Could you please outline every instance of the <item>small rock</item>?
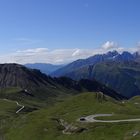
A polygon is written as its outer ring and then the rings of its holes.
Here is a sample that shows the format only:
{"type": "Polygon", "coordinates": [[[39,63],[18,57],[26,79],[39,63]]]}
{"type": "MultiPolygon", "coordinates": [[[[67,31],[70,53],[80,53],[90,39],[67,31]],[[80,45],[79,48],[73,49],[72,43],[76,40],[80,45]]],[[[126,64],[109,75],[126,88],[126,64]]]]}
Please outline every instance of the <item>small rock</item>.
{"type": "Polygon", "coordinates": [[[139,131],[135,131],[134,133],[133,131],[133,137],[137,136],[140,132],[139,131]]]}
{"type": "Polygon", "coordinates": [[[44,131],[47,132],[49,130],[46,128],[44,128],[44,131]]]}

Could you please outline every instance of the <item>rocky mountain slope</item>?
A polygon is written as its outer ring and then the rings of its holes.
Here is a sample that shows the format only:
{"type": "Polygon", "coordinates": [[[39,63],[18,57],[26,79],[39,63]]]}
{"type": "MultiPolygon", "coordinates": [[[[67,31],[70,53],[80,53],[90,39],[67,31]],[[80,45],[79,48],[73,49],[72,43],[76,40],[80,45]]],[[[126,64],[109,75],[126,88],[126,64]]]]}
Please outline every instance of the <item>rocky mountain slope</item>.
{"type": "MultiPolygon", "coordinates": [[[[125,98],[114,91],[99,83],[95,81],[89,80],[85,80],[75,81],[69,78],[61,77],[63,78],[52,78],[42,73],[38,70],[33,69],[29,69],[21,65],[15,64],[1,64],[0,67],[0,85],[1,89],[7,88],[16,87],[20,89],[24,92],[24,94],[35,97],[41,99],[45,99],[51,97],[55,97],[67,95],[71,95],[79,93],[85,91],[100,91],[108,95],[117,99],[120,99],[125,98]]],[[[13,96],[20,96],[20,94],[16,94],[13,96]]]]}
{"type": "Polygon", "coordinates": [[[129,61],[135,60],[139,58],[140,57],[138,53],[137,52],[133,54],[129,53],[130,52],[125,52],[119,53],[116,51],[111,51],[113,52],[109,52],[105,54],[98,54],[93,56],[86,59],[80,59],[73,62],[59,69],[52,73],[50,74],[53,76],[57,77],[62,76],[76,70],[85,66],[92,65],[94,65],[101,62],[113,61],[114,62],[129,61]]]}

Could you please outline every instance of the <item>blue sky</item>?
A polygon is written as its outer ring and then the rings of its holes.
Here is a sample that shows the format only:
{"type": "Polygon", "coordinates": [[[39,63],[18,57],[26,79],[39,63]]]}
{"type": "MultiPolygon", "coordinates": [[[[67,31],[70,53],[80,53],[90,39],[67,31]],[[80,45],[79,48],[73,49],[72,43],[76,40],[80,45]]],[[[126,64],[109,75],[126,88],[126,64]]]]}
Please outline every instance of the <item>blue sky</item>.
{"type": "MultiPolygon", "coordinates": [[[[33,53],[42,50],[46,48],[46,55],[50,54],[57,51],[58,58],[55,58],[64,62],[65,57],[63,57],[63,53],[70,53],[67,61],[71,61],[75,59],[82,58],[92,55],[91,51],[90,52],[88,50],[96,51],[104,51],[99,48],[105,45],[109,48],[113,47],[122,49],[128,49],[132,50],[133,48],[137,47],[140,41],[140,27],[139,29],[140,21],[140,1],[138,0],[0,0],[0,52],[1,56],[0,61],[2,62],[7,59],[7,55],[12,57],[13,61],[21,63],[27,63],[22,61],[22,57],[26,58],[28,62],[28,59],[22,53],[28,52],[33,53]],[[70,59],[73,53],[78,54],[78,56],[70,59]],[[14,57],[16,56],[16,58],[18,54],[18,60],[14,57]],[[19,60],[20,55],[22,56],[19,60]],[[87,52],[84,54],[82,53],[87,52]]],[[[43,58],[38,60],[37,57],[31,58],[30,62],[36,62],[37,60],[41,62],[49,62],[56,63],[55,60],[50,62],[51,58],[45,58],[45,53],[43,58]]],[[[38,54],[31,54],[34,55],[38,54]]]]}

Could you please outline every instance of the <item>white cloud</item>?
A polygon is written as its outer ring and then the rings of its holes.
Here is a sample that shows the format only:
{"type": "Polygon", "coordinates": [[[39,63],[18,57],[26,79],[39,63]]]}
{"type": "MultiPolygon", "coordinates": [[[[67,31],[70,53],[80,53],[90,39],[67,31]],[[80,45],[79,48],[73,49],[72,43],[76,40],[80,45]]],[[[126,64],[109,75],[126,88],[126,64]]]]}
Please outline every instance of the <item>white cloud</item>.
{"type": "Polygon", "coordinates": [[[15,63],[19,63],[23,64],[28,63],[33,63],[37,62],[48,63],[58,64],[63,63],[68,63],[77,59],[85,58],[90,56],[94,54],[92,50],[86,49],[58,49],[50,50],[46,48],[37,48],[33,49],[19,50],[14,53],[9,53],[11,54],[4,55],[0,57],[0,62],[3,63],[11,63],[11,62],[15,63]]]}
{"type": "Polygon", "coordinates": [[[111,41],[108,41],[104,43],[101,48],[102,48],[102,52],[106,53],[106,52],[115,50],[121,53],[121,52],[126,51],[133,52],[137,51],[137,48],[135,47],[131,48],[127,48],[121,47],[115,42],[111,41]]]}
{"type": "Polygon", "coordinates": [[[78,56],[80,53],[80,49],[76,49],[73,53],[72,56],[75,57],[73,56],[78,56]]]}
{"type": "Polygon", "coordinates": [[[133,52],[140,50],[140,43],[138,46],[130,48],[125,48],[121,47],[112,41],[113,42],[108,41],[107,42],[103,44],[100,48],[86,49],[81,49],[77,48],[71,49],[53,49],[53,50],[46,48],[33,48],[22,50],[17,50],[16,52],[10,53],[6,55],[1,55],[0,58],[0,63],[18,63],[22,64],[29,63],[46,63],[59,64],[68,63],[75,60],[79,59],[83,59],[96,54],[100,54],[105,53],[109,51],[116,50],[120,52],[124,51],[128,51],[133,52]]]}
{"type": "Polygon", "coordinates": [[[138,42],[137,45],[137,50],[140,54],[140,42],[138,42]]]}
{"type": "Polygon", "coordinates": [[[112,41],[109,41],[105,42],[102,46],[102,48],[106,50],[110,50],[113,49],[118,48],[118,47],[117,43],[116,43],[112,41]]]}
{"type": "Polygon", "coordinates": [[[48,48],[36,48],[34,49],[21,50],[18,50],[17,53],[40,53],[48,51],[48,48]]]}

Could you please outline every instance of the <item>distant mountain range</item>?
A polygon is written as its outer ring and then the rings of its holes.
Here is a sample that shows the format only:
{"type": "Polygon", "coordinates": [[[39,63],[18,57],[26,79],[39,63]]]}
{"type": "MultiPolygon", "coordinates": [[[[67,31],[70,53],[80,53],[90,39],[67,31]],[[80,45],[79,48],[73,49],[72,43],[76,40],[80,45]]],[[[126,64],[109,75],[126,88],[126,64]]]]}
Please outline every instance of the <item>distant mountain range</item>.
{"type": "Polygon", "coordinates": [[[42,73],[49,74],[57,70],[58,69],[59,69],[65,65],[55,65],[47,63],[29,63],[24,65],[28,68],[37,69],[39,69],[42,73]]]}
{"type": "Polygon", "coordinates": [[[137,52],[133,54],[129,53],[130,52],[125,52],[121,53],[121,54],[116,51],[111,51],[113,52],[109,52],[105,54],[98,54],[93,56],[86,59],[80,59],[73,62],[59,69],[52,73],[51,74],[52,76],[56,76],[56,77],[64,75],[76,70],[82,67],[90,65],[94,65],[101,62],[111,61],[116,62],[114,61],[118,62],[125,61],[129,61],[138,60],[136,59],[140,58],[139,54],[137,52]]]}
{"type": "Polygon", "coordinates": [[[116,51],[110,51],[104,54],[98,54],[90,57],[86,59],[80,59],[73,62],[67,65],[56,65],[40,63],[29,64],[25,64],[26,68],[39,69],[43,74],[48,74],[53,77],[59,77],[63,76],[71,78],[74,80],[79,80],[84,79],[95,80],[110,88],[114,90],[120,94],[128,98],[130,98],[136,95],[140,95],[140,56],[138,52],[132,53],[125,51],[121,53],[120,53],[116,51]]]}
{"type": "Polygon", "coordinates": [[[128,52],[118,53],[117,51],[113,51],[105,54],[101,54],[95,55],[86,59],[81,59],[73,62],[57,70],[51,74],[51,76],[58,77],[62,76],[66,76],[71,78],[75,80],[83,79],[95,79],[101,83],[113,89],[120,94],[129,98],[134,96],[136,95],[140,95],[140,62],[139,64],[140,56],[138,52],[132,54],[128,52]]]}
{"type": "MultiPolygon", "coordinates": [[[[8,98],[16,99],[19,98],[24,98],[30,96],[37,99],[41,99],[43,100],[51,97],[51,98],[60,96],[71,95],[77,94],[86,91],[94,91],[101,92],[116,99],[125,99],[124,96],[121,95],[117,93],[113,90],[94,80],[85,80],[75,81],[69,78],[64,77],[58,78],[52,78],[42,73],[38,70],[26,68],[26,67],[21,65],[15,64],[1,64],[0,67],[0,88],[2,89],[14,87],[21,89],[21,91],[19,93],[15,94],[11,95],[13,94],[8,95],[8,98]]],[[[0,96],[4,96],[5,97],[6,96],[2,95],[0,96]]]]}

